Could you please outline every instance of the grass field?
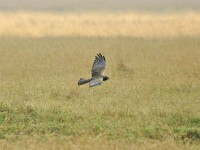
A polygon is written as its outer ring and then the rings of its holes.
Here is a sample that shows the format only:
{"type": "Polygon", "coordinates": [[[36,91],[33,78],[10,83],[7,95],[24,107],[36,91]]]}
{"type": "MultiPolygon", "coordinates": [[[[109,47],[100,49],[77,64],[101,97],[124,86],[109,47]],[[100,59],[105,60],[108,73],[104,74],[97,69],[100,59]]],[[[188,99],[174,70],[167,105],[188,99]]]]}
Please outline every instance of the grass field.
{"type": "MultiPolygon", "coordinates": [[[[133,30],[128,28],[134,19],[125,19],[121,32],[117,32],[120,26],[114,25],[122,21],[124,16],[116,22],[111,16],[110,26],[106,26],[109,32],[97,24],[90,21],[77,19],[72,30],[77,31],[70,34],[62,28],[59,32],[60,23],[56,24],[56,18],[49,16],[46,21],[40,13],[42,19],[31,20],[31,15],[7,13],[0,13],[0,22],[0,52],[1,56],[0,63],[0,149],[125,149],[167,149],[189,149],[193,150],[200,149],[200,42],[198,21],[200,21],[198,14],[192,14],[192,18],[186,16],[182,23],[176,18],[171,25],[170,18],[166,21],[163,17],[158,15],[150,19],[146,18],[150,22],[140,22],[137,27],[142,26],[141,30],[133,30]],[[90,77],[91,66],[95,55],[100,52],[106,56],[107,62],[106,74],[111,78],[101,86],[90,88],[86,85],[78,87],[77,82],[80,77],[90,77]],[[17,15],[25,16],[18,25],[17,15]],[[44,25],[49,23],[52,27],[39,28],[40,25],[44,25]],[[161,28],[166,23],[170,26],[165,31],[161,28]],[[36,21],[35,28],[31,25],[30,21],[36,21]],[[86,31],[77,30],[81,25],[86,31]],[[148,32],[148,27],[159,30],[152,30],[148,32]],[[158,18],[165,20],[164,24],[158,18]],[[2,20],[7,18],[8,22],[2,20]],[[90,27],[84,26],[88,23],[90,27]],[[186,19],[194,21],[190,22],[186,19]]],[[[139,20],[145,19],[144,15],[139,20]]],[[[68,27],[68,22],[63,26],[68,27]]]]}
{"type": "Polygon", "coordinates": [[[121,149],[125,148],[156,149],[173,149],[195,149],[200,148],[200,98],[200,53],[199,49],[200,45],[200,38],[164,39],[160,40],[148,39],[124,38],[84,38],[76,37],[60,38],[1,38],[0,43],[0,51],[1,55],[0,66],[0,76],[1,80],[0,93],[0,149],[13,149],[18,148],[22,149],[33,148],[61,149],[65,148],[80,149],[121,149]],[[101,52],[106,56],[108,62],[106,72],[110,79],[101,86],[89,89],[88,85],[80,87],[77,86],[77,80],[81,77],[90,77],[91,64],[94,58],[94,54],[101,52]]]}
{"type": "Polygon", "coordinates": [[[0,36],[9,36],[32,37],[37,37],[60,36],[85,36],[94,37],[98,36],[105,37],[112,37],[121,36],[126,37],[153,38],[163,38],[168,37],[170,38],[187,36],[185,37],[199,37],[200,33],[200,13],[198,12],[169,13],[149,13],[127,12],[94,12],[72,13],[65,13],[23,12],[19,11],[17,12],[0,12],[0,36]]]}

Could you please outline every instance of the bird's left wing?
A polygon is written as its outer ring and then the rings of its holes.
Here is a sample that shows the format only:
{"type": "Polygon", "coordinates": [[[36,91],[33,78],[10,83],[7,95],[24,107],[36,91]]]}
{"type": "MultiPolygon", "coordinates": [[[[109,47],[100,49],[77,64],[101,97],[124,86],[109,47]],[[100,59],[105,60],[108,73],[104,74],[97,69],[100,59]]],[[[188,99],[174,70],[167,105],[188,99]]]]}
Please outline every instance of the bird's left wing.
{"type": "Polygon", "coordinates": [[[106,61],[105,57],[100,54],[102,53],[99,53],[99,55],[98,53],[96,57],[95,55],[95,59],[93,63],[92,70],[92,77],[97,78],[101,76],[102,76],[104,70],[106,66],[106,61]]]}

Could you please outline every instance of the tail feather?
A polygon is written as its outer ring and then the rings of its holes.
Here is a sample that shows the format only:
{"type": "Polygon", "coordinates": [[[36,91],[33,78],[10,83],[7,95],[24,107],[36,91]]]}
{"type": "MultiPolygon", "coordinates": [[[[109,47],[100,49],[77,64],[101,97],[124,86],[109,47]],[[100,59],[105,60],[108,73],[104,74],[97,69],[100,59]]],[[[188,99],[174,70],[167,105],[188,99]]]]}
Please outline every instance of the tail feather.
{"type": "Polygon", "coordinates": [[[92,78],[89,79],[81,78],[80,79],[78,82],[78,84],[79,86],[90,82],[92,79],[92,78]]]}

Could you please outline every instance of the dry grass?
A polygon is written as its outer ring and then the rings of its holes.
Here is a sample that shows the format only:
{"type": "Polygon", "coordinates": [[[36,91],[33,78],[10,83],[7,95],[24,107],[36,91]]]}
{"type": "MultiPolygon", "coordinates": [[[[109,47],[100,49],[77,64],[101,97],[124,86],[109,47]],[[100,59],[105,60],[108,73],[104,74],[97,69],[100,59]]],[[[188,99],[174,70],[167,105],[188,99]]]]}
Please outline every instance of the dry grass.
{"type": "Polygon", "coordinates": [[[198,143],[194,144],[182,144],[177,142],[172,138],[167,138],[162,141],[157,141],[144,139],[139,142],[133,143],[121,142],[102,140],[96,139],[96,137],[87,137],[89,138],[84,137],[76,138],[77,139],[68,138],[56,139],[55,137],[53,138],[44,139],[36,137],[32,138],[28,137],[25,138],[17,140],[9,141],[4,140],[0,141],[0,148],[3,149],[9,150],[16,149],[24,150],[28,149],[32,150],[39,149],[37,150],[52,149],[65,149],[74,150],[78,149],[86,150],[90,149],[92,150],[94,149],[99,150],[106,149],[104,150],[110,149],[108,150],[124,149],[128,149],[133,150],[131,149],[144,150],[174,150],[181,150],[185,149],[190,150],[195,150],[199,149],[199,145],[198,143]]]}
{"type": "Polygon", "coordinates": [[[0,114],[0,149],[116,149],[200,149],[200,98],[200,53],[199,49],[200,45],[200,38],[158,39],[113,38],[82,38],[78,37],[58,38],[16,38],[6,37],[0,39],[0,114]],[[94,56],[97,52],[102,52],[106,57],[108,62],[106,73],[111,79],[101,86],[89,89],[88,85],[79,87],[77,85],[77,80],[81,77],[89,77],[91,66],[94,56]]]}
{"type": "Polygon", "coordinates": [[[166,14],[124,13],[90,13],[63,13],[13,12],[0,12],[0,52],[1,56],[0,63],[0,149],[140,149],[144,150],[149,149],[200,149],[200,65],[200,25],[200,14],[193,12],[166,14]],[[105,73],[111,78],[101,86],[89,89],[88,85],[78,87],[77,82],[80,77],[89,77],[94,54],[101,52],[106,56],[108,63],[105,73]]]}
{"type": "Polygon", "coordinates": [[[109,12],[105,13],[92,12],[86,13],[48,13],[26,12],[0,12],[0,36],[8,36],[8,35],[25,37],[29,36],[34,37],[61,36],[100,36],[104,37],[113,36],[120,36],[143,37],[155,37],[159,38],[166,37],[196,36],[200,36],[200,14],[197,12],[189,12],[166,14],[157,14],[137,13],[131,12],[125,13],[113,13],[109,12]]]}

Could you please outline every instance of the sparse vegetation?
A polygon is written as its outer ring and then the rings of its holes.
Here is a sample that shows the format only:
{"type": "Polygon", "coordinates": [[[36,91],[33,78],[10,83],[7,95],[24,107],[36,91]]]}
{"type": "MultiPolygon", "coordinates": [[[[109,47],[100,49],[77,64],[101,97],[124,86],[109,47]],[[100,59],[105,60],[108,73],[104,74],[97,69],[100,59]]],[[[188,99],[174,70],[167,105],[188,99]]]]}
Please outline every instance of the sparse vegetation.
{"type": "Polygon", "coordinates": [[[115,19],[116,15],[109,15],[105,17],[99,14],[89,15],[59,15],[35,13],[22,13],[12,14],[0,13],[0,20],[8,19],[0,25],[0,52],[1,56],[0,63],[0,149],[168,149],[200,149],[200,143],[200,61],[199,14],[188,14],[182,18],[181,14],[161,16],[157,15],[147,15],[121,14],[115,19]],[[106,74],[111,78],[101,86],[90,88],[86,85],[78,87],[77,82],[80,77],[89,77],[94,55],[100,52],[106,56],[107,63],[106,74]],[[123,23],[118,26],[118,22],[123,23]]]}

